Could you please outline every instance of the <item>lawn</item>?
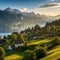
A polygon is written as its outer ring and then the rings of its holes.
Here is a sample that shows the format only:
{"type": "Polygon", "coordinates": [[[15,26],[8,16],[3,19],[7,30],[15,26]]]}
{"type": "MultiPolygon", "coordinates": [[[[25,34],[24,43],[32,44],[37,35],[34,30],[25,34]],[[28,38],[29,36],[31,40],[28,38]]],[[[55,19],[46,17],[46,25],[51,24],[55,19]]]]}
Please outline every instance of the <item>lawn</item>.
{"type": "Polygon", "coordinates": [[[30,42],[28,45],[40,44],[41,43],[46,43],[52,40],[48,39],[45,39],[43,40],[39,40],[30,42]]]}
{"type": "Polygon", "coordinates": [[[19,55],[14,54],[6,57],[5,56],[5,60],[19,60],[23,58],[23,57],[19,55]]]}
{"type": "Polygon", "coordinates": [[[8,56],[14,54],[15,54],[23,56],[24,54],[24,52],[22,52],[14,50],[6,50],[6,56],[8,56]]]}
{"type": "MultiPolygon", "coordinates": [[[[17,51],[13,50],[6,50],[6,56],[5,60],[19,60],[23,57],[24,53],[24,52],[17,51]]],[[[31,45],[34,45],[46,42],[50,41],[47,39],[43,40],[40,41],[40,40],[30,42],[30,43],[27,45],[31,47],[31,45]]]]}
{"type": "MultiPolygon", "coordinates": [[[[6,52],[6,56],[5,60],[22,60],[20,59],[24,56],[24,52],[17,51],[13,50],[7,50],[6,52]]],[[[46,43],[52,40],[49,39],[46,39],[42,40],[41,41],[39,40],[30,42],[29,44],[28,42],[29,49],[30,49],[34,50],[32,48],[33,46],[31,48],[31,45],[38,45],[36,44],[46,43]]],[[[49,51],[49,53],[53,52],[54,51],[49,51]]]]}
{"type": "Polygon", "coordinates": [[[60,59],[60,46],[57,47],[47,53],[51,54],[39,60],[56,60],[60,59]]]}

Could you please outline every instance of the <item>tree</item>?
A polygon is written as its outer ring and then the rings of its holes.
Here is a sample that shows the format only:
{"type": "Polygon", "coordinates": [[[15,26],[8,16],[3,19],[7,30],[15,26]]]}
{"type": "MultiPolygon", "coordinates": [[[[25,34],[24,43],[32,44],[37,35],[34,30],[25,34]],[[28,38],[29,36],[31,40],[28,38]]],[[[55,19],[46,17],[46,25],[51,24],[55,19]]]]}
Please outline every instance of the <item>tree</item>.
{"type": "Polygon", "coordinates": [[[20,32],[17,36],[18,37],[16,38],[21,40],[21,36],[20,32]]]}
{"type": "Polygon", "coordinates": [[[1,46],[0,49],[0,60],[4,60],[5,54],[5,52],[3,48],[1,46]]]}
{"type": "Polygon", "coordinates": [[[34,60],[33,57],[33,52],[30,50],[26,50],[25,53],[23,60],[34,60]]]}
{"type": "Polygon", "coordinates": [[[3,39],[7,39],[6,35],[5,37],[4,35],[3,39]]]}
{"type": "Polygon", "coordinates": [[[10,45],[10,41],[7,39],[5,39],[6,43],[5,44],[5,48],[6,48],[10,45]]]}
{"type": "Polygon", "coordinates": [[[42,28],[38,25],[35,25],[34,29],[37,30],[35,29],[39,30],[42,28]]]}
{"type": "Polygon", "coordinates": [[[0,35],[0,40],[2,40],[2,37],[0,35]]]}
{"type": "Polygon", "coordinates": [[[15,40],[17,39],[17,35],[16,34],[12,34],[12,39],[15,40]]]}
{"type": "Polygon", "coordinates": [[[34,53],[35,59],[35,60],[39,60],[41,58],[45,57],[47,55],[47,51],[42,47],[36,47],[35,50],[35,55],[34,53]]]}
{"type": "Polygon", "coordinates": [[[52,47],[54,47],[60,44],[60,37],[57,37],[57,36],[52,40],[51,44],[52,42],[52,47]]]}
{"type": "Polygon", "coordinates": [[[27,46],[27,40],[23,35],[22,33],[21,35],[21,39],[24,43],[24,46],[27,46]]]}

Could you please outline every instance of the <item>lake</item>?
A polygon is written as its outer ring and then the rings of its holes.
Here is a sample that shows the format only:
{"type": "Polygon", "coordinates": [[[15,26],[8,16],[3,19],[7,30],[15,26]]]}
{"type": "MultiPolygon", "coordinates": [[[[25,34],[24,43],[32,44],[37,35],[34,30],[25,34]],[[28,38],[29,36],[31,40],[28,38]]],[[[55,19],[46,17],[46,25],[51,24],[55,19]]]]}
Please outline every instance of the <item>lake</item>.
{"type": "Polygon", "coordinates": [[[3,39],[4,36],[11,35],[13,33],[0,33],[0,35],[3,39]]]}

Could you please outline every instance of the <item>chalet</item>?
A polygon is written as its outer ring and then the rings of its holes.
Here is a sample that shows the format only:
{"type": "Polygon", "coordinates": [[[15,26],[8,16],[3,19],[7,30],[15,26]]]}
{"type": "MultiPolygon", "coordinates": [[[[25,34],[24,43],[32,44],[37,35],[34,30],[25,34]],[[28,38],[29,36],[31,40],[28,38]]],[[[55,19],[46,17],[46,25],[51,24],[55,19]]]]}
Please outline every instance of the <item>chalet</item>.
{"type": "Polygon", "coordinates": [[[24,42],[21,40],[14,40],[12,43],[12,47],[19,47],[20,45],[20,47],[24,45],[24,42]]]}
{"type": "Polygon", "coordinates": [[[10,44],[6,49],[8,50],[12,50],[14,48],[20,47],[24,45],[24,42],[21,40],[15,40],[11,42],[11,46],[10,44]]]}

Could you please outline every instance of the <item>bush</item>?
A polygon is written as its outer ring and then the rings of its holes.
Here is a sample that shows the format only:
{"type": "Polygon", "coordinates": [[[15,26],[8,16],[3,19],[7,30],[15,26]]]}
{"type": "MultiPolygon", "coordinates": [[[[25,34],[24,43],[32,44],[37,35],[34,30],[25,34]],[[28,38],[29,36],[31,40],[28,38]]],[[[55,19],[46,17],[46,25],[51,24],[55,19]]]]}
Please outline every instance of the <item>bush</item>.
{"type": "Polygon", "coordinates": [[[37,47],[35,50],[35,55],[34,53],[35,59],[36,60],[37,60],[46,56],[47,55],[47,51],[42,47],[37,47]]]}
{"type": "Polygon", "coordinates": [[[58,45],[60,45],[60,37],[55,37],[51,42],[50,46],[48,46],[48,50],[53,48],[57,46],[58,45]]]}
{"type": "Polygon", "coordinates": [[[23,60],[34,60],[33,57],[33,52],[30,50],[26,50],[25,53],[23,60]]]}
{"type": "Polygon", "coordinates": [[[18,46],[19,47],[15,48],[15,50],[23,52],[23,51],[27,50],[27,46],[20,46],[22,47],[18,46]]]}
{"type": "Polygon", "coordinates": [[[33,45],[31,45],[27,46],[27,49],[30,50],[34,50],[37,45],[35,44],[33,45]]]}
{"type": "Polygon", "coordinates": [[[1,46],[0,49],[0,60],[4,60],[5,54],[5,52],[3,48],[1,46]]]}

